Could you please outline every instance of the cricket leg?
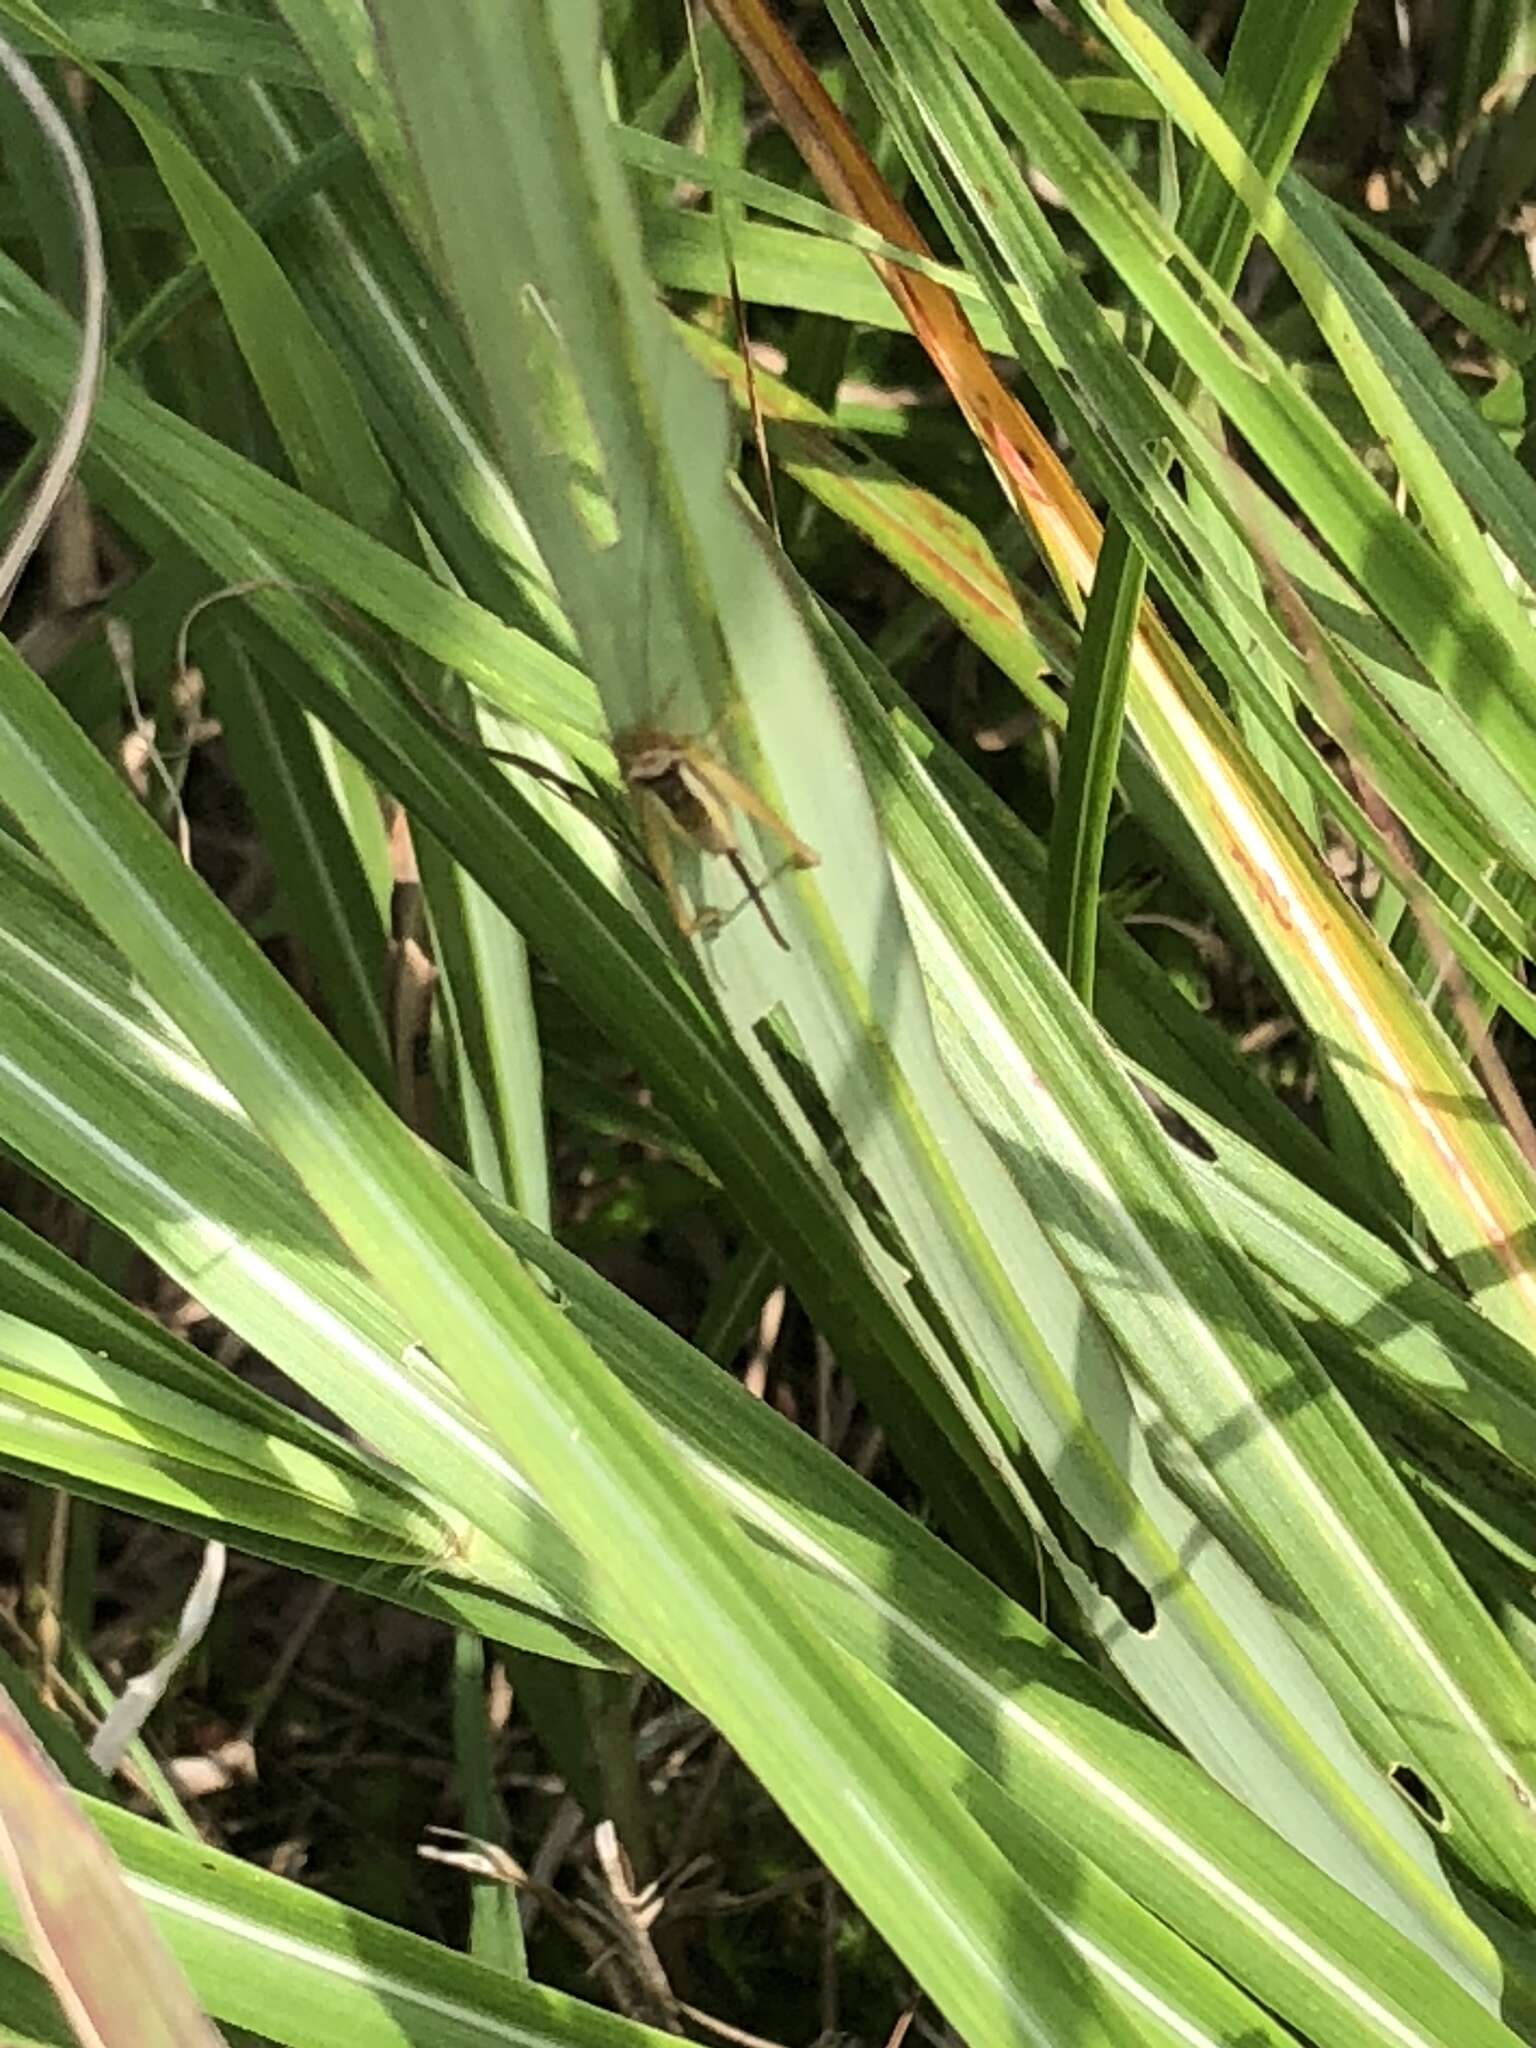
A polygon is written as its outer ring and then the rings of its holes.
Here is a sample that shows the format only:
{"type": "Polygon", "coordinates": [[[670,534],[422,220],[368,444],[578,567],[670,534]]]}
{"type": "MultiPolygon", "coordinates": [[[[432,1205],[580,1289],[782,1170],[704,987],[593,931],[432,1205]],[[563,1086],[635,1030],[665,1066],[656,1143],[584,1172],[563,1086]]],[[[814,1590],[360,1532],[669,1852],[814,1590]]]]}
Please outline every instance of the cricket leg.
{"type": "Polygon", "coordinates": [[[686,844],[692,844],[688,834],[680,828],[665,804],[648,791],[642,790],[636,793],[641,836],[650,869],[661,888],[676,926],[685,938],[691,938],[702,931],[710,931],[719,924],[719,914],[704,905],[697,914],[692,911],[677,879],[673,840],[678,837],[686,844]]]}
{"type": "Polygon", "coordinates": [[[800,839],[751,787],[720,762],[711,757],[689,764],[695,776],[711,785],[718,799],[744,813],[776,837],[786,850],[789,865],[797,869],[808,869],[820,865],[820,856],[800,839]]]}
{"type": "MultiPolygon", "coordinates": [[[[731,818],[727,792],[719,778],[725,773],[711,757],[680,761],[677,771],[700,816],[691,831],[683,825],[669,806],[666,819],[677,835],[696,847],[726,860],[741,883],[746,897],[760,914],[771,937],[785,952],[791,948],[765,903],[761,889],[752,876],[740,852],[731,818]]],[[[714,913],[713,927],[717,932],[742,906],[738,904],[729,914],[714,913]]]]}
{"type": "MultiPolygon", "coordinates": [[[[756,909],[771,937],[786,952],[791,950],[789,943],[770,911],[760,887],[750,873],[739,851],[732,849],[726,855],[748,898],[756,909]]],[[[720,919],[722,925],[726,920],[720,919]]]]}

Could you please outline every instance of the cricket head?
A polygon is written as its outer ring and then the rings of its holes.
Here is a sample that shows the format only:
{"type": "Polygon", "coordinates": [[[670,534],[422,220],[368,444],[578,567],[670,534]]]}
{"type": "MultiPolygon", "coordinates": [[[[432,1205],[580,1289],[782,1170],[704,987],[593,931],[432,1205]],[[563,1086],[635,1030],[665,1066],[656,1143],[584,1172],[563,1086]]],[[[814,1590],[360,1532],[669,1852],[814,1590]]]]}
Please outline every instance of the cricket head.
{"type": "Polygon", "coordinates": [[[613,743],[616,757],[625,782],[631,785],[654,784],[674,772],[688,750],[685,743],[657,728],[641,726],[632,728],[616,736],[613,743]]]}

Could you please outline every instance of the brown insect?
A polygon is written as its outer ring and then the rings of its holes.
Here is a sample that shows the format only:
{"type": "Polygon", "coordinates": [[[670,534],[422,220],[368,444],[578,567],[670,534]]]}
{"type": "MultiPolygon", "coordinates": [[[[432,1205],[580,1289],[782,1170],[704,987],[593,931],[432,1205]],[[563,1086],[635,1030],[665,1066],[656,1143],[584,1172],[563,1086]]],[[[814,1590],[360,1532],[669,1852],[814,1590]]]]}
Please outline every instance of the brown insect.
{"type": "Polygon", "coordinates": [[[720,912],[707,906],[692,911],[676,879],[674,849],[677,842],[726,859],[777,945],[786,950],[788,945],[742,855],[732,816],[733,809],[748,816],[781,842],[787,856],[775,875],[787,868],[801,870],[819,865],[819,855],[804,843],[746,783],[725,767],[701,741],[680,737],[655,727],[640,726],[616,736],[614,744],[619,766],[635,804],[645,853],[681,932],[686,936],[717,930],[725,920],[720,912]]]}
{"type": "MultiPolygon", "coordinates": [[[[645,863],[661,886],[674,919],[685,937],[718,932],[730,915],[708,906],[692,911],[675,876],[674,843],[682,843],[702,854],[719,855],[729,863],[774,941],[786,951],[790,948],[743,857],[731,815],[733,808],[747,814],[784,844],[787,857],[768,879],[770,883],[787,869],[809,869],[821,860],[747,784],[723,765],[704,743],[644,725],[616,736],[613,749],[636,811],[645,863]]],[[[527,773],[557,791],[586,816],[593,816],[593,793],[543,763],[511,750],[481,746],[481,753],[527,773]]],[[[464,736],[407,682],[406,687],[420,706],[461,740],[464,736]]],[[[620,841],[620,849],[637,867],[642,863],[620,841]]]]}

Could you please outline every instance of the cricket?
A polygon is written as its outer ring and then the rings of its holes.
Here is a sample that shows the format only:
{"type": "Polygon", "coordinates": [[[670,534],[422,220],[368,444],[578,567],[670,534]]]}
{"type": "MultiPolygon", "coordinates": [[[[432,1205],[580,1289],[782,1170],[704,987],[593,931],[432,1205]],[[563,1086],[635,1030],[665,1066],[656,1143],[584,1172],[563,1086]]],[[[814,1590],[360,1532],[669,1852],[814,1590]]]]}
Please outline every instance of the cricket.
{"type": "MultiPolygon", "coordinates": [[[[748,784],[726,767],[704,741],[645,725],[614,735],[613,746],[620,772],[637,817],[644,863],[620,840],[620,851],[659,882],[676,925],[685,937],[716,935],[734,914],[705,906],[695,911],[689,905],[677,877],[674,848],[678,843],[727,861],[776,944],[788,952],[790,946],[764,898],[763,889],[788,870],[805,870],[819,865],[820,859],[748,784]],[[733,809],[751,817],[785,847],[785,860],[761,884],[753,877],[742,854],[732,815],[733,809]]],[[[456,740],[547,785],[589,817],[594,815],[592,792],[546,764],[515,751],[473,742],[428,699],[423,696],[396,662],[397,678],[415,703],[456,740]]]]}
{"type": "MultiPolygon", "coordinates": [[[[620,839],[621,852],[658,882],[683,937],[714,937],[734,915],[706,905],[692,910],[677,877],[674,848],[679,844],[727,861],[777,946],[788,952],[789,945],[763,894],[786,871],[816,868],[821,860],[746,782],[729,770],[704,741],[644,724],[614,736],[615,759],[637,817],[643,862],[620,839]],[[731,813],[747,814],[783,846],[786,858],[759,884],[743,856],[731,813]]],[[[553,789],[585,815],[601,819],[592,791],[542,762],[515,751],[474,742],[416,687],[397,658],[386,649],[382,651],[406,695],[455,741],[527,774],[553,789]]],[[[275,577],[233,585],[199,601],[183,621],[179,637],[178,674],[188,673],[187,641],[194,619],[215,602],[269,588],[315,597],[360,636],[378,644],[354,615],[325,592],[275,577]]]]}
{"type": "Polygon", "coordinates": [[[644,725],[615,736],[615,755],[635,807],[646,857],[683,936],[717,933],[727,919],[714,908],[691,909],[677,880],[674,849],[678,843],[726,860],[774,941],[787,952],[789,946],[765,899],[763,886],[752,875],[742,854],[732,812],[744,813],[773,835],[785,849],[785,861],[767,879],[768,885],[787,869],[804,870],[819,865],[819,858],[749,786],[722,764],[704,743],[644,725]]]}
{"type": "MultiPolygon", "coordinates": [[[[784,872],[819,866],[821,856],[798,837],[747,783],[727,768],[703,741],[640,725],[614,737],[614,753],[637,818],[645,869],[658,882],[677,927],[685,938],[716,936],[734,914],[709,906],[692,909],[677,878],[675,848],[678,844],[726,860],[777,946],[791,949],[763,894],[784,872]],[[783,862],[761,884],[749,871],[732,818],[733,810],[746,814],[774,836],[786,851],[783,862]]],[[[503,748],[481,747],[480,751],[545,782],[590,816],[591,793],[542,763],[503,748]]],[[[442,715],[418,698],[436,719],[442,715]]]]}

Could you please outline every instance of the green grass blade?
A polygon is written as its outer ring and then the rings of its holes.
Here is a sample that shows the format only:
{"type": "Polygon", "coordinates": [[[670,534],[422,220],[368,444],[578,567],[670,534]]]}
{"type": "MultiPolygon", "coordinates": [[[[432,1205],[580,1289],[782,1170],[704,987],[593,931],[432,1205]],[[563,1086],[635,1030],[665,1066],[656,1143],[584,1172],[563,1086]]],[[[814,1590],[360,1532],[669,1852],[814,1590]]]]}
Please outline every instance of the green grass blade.
{"type": "MultiPolygon", "coordinates": [[[[1277,1838],[1233,1803],[1208,1809],[1202,1831],[1182,1845],[1182,1815],[1200,1778],[1164,1744],[1139,1734],[1111,1756],[1101,1746],[1127,1711],[1000,1596],[880,1498],[590,1274],[579,1261],[480,1196],[481,1209],[523,1256],[534,1259],[612,1369],[648,1401],[674,1445],[791,1568],[771,1604],[809,1600],[823,1630],[914,1700],[1030,1808],[1099,1856],[1138,1872],[1138,1893],[1200,1944],[1293,2008],[1350,2016],[1340,2040],[1353,2043],[1372,2001],[1411,1967],[1424,1974],[1415,2007],[1430,2014],[1448,1997],[1442,1974],[1391,1937],[1361,1909],[1348,1945],[1336,1940],[1340,1898],[1321,1876],[1277,1878],[1277,1838]],[[1287,1940],[1277,1943],[1264,1931],[1286,1895],[1287,1940]],[[999,1644],[1028,1642],[1040,1650],[1021,1666],[999,1644]],[[1106,1825],[1117,1846],[1090,1847],[1106,1825]],[[898,1608],[888,1594],[898,1582],[908,1590],[898,1608]]],[[[162,1121],[178,1093],[198,1118],[183,1137],[148,1144],[201,1204],[204,1162],[213,1166],[211,1196],[227,1205],[246,1183],[274,1246],[302,1241],[305,1208],[274,1161],[255,1182],[251,1170],[264,1148],[194,1065],[155,1063],[115,1064],[109,1086],[124,1124],[147,1133],[144,1079],[154,1078],[162,1121]]],[[[230,1290],[228,1257],[200,1269],[211,1307],[248,1327],[260,1308],[263,1347],[378,1438],[412,1451],[385,1407],[360,1405],[357,1335],[344,1347],[336,1318],[316,1367],[303,1365],[302,1269],[291,1257],[255,1299],[230,1290]],[[331,1381],[315,1377],[336,1352],[347,1364],[331,1381]]],[[[50,1031],[35,1044],[8,1019],[7,1040],[26,1051],[43,1114],[29,1143],[42,1165],[114,1211],[120,1205],[89,1163],[61,1148],[61,1132],[94,1123],[53,1106],[94,1057],[66,1031],[55,977],[50,1031]]],[[[161,1258],[168,1252],[150,1220],[165,1204],[164,1189],[153,1204],[135,1189],[122,1203],[123,1218],[161,1258]]],[[[462,1554],[488,1592],[506,1579],[498,1556],[477,1545],[462,1554]]],[[[349,1316],[362,1332],[386,1327],[353,1283],[349,1316]]],[[[186,1361],[173,1382],[189,1392],[216,1382],[201,1362],[186,1361]]],[[[83,1343],[111,1328],[75,1308],[68,1327],[83,1343]]],[[[535,1531],[531,1558],[549,1571],[555,1530],[535,1531]]],[[[380,1572],[370,1583],[385,1598],[411,1592],[380,1572]]],[[[443,1451],[421,1449],[428,1471],[442,1469],[443,1451]]],[[[103,1160],[117,1149],[97,1141],[92,1156],[103,1160]]],[[[258,1420],[271,1409],[245,1396],[258,1420]]],[[[477,1624],[498,1633],[494,1612],[477,1624]]]]}

